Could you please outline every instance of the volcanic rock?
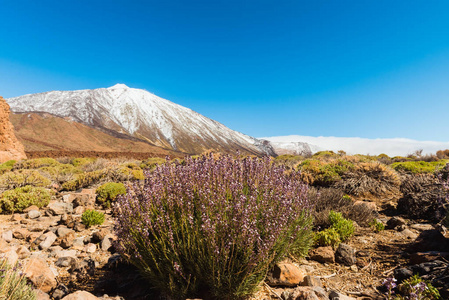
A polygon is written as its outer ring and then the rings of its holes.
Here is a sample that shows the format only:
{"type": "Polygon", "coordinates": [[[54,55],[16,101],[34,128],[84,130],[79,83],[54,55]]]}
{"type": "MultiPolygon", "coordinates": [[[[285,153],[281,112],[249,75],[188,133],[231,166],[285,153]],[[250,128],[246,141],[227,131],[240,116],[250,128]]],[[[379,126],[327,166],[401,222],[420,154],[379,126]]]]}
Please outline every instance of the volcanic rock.
{"type": "Polygon", "coordinates": [[[10,108],[4,99],[0,95],[0,164],[9,160],[17,160],[26,159],[26,154],[25,154],[23,145],[18,141],[14,133],[14,129],[12,124],[9,119],[10,115],[10,108]]]}

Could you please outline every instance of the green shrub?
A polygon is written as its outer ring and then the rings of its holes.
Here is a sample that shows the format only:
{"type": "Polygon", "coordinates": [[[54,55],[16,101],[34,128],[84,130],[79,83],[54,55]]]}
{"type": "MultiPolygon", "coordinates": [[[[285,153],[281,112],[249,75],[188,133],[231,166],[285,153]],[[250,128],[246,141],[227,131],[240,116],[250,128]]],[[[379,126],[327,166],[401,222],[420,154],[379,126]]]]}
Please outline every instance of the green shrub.
{"type": "Polygon", "coordinates": [[[378,219],[374,219],[370,224],[370,225],[374,232],[380,232],[384,230],[385,229],[385,225],[379,220],[378,219]]]}
{"type": "Polygon", "coordinates": [[[4,192],[0,195],[0,212],[22,212],[26,208],[32,205],[38,206],[39,208],[48,205],[51,198],[51,194],[47,189],[38,187],[28,186],[23,186],[25,187],[20,187],[13,190],[9,190],[4,192]]]}
{"type": "Polygon", "coordinates": [[[0,174],[4,174],[6,172],[11,171],[13,167],[16,162],[15,160],[10,160],[5,162],[1,164],[0,165],[0,174]]]}
{"type": "Polygon", "coordinates": [[[331,246],[335,248],[337,246],[342,242],[340,235],[335,228],[330,227],[322,231],[320,231],[316,233],[314,238],[315,242],[318,246],[331,246]]]}
{"type": "Polygon", "coordinates": [[[39,169],[39,171],[56,183],[61,183],[73,180],[76,174],[79,174],[83,172],[71,164],[60,164],[60,165],[48,167],[43,167],[39,169]]]}
{"type": "Polygon", "coordinates": [[[6,259],[0,259],[0,299],[15,300],[33,300],[37,299],[35,292],[32,290],[31,286],[27,284],[27,280],[24,274],[19,273],[17,269],[18,266],[11,266],[8,264],[6,259]]]}
{"type": "Polygon", "coordinates": [[[92,210],[88,209],[82,214],[81,219],[82,223],[88,228],[95,225],[100,225],[104,223],[105,217],[104,213],[99,212],[95,210],[92,210]]]}
{"type": "Polygon", "coordinates": [[[336,212],[331,210],[329,213],[328,219],[331,226],[325,230],[317,232],[315,235],[315,243],[321,246],[331,246],[336,247],[340,243],[346,240],[354,234],[354,225],[352,220],[345,219],[340,212],[336,212]]]}
{"type": "Polygon", "coordinates": [[[83,166],[90,163],[94,162],[97,159],[93,158],[75,158],[71,160],[71,164],[75,167],[78,167],[83,166]]]}
{"type": "Polygon", "coordinates": [[[62,188],[63,190],[72,191],[76,190],[80,188],[88,187],[90,185],[98,182],[102,179],[106,177],[108,171],[104,170],[98,170],[96,171],[78,174],[76,175],[76,179],[68,181],[62,184],[62,188]]]}
{"type": "Polygon", "coordinates": [[[304,174],[304,179],[307,183],[315,185],[324,186],[329,186],[336,182],[341,180],[341,176],[354,168],[354,164],[344,159],[334,159],[327,162],[321,160],[315,159],[308,159],[300,164],[299,168],[304,174]]]}
{"type": "Polygon", "coordinates": [[[342,241],[345,241],[354,234],[354,225],[352,221],[344,218],[341,213],[333,211],[329,211],[329,221],[331,224],[331,228],[334,228],[338,234],[339,234],[342,241]]]}
{"type": "Polygon", "coordinates": [[[106,207],[110,207],[111,203],[115,200],[118,195],[126,194],[126,190],[125,185],[121,183],[109,182],[102,185],[96,189],[97,197],[97,201],[106,207]]]}
{"type": "Polygon", "coordinates": [[[23,160],[15,164],[14,168],[17,169],[35,169],[47,166],[55,166],[59,164],[60,163],[56,160],[52,158],[35,158],[37,159],[33,159],[23,160]]]}
{"type": "Polygon", "coordinates": [[[158,165],[164,164],[166,161],[165,159],[157,157],[153,157],[145,160],[140,164],[140,168],[143,169],[153,169],[158,165]]]}
{"type": "Polygon", "coordinates": [[[50,185],[51,181],[45,177],[36,170],[32,170],[22,169],[23,170],[18,170],[7,172],[0,176],[0,186],[6,188],[11,189],[28,185],[39,187],[46,187],[50,185]]]}
{"type": "Polygon", "coordinates": [[[428,162],[424,161],[415,161],[397,162],[392,164],[391,167],[395,170],[413,174],[434,173],[444,168],[444,167],[448,161],[446,160],[441,160],[437,161],[428,162]]]}

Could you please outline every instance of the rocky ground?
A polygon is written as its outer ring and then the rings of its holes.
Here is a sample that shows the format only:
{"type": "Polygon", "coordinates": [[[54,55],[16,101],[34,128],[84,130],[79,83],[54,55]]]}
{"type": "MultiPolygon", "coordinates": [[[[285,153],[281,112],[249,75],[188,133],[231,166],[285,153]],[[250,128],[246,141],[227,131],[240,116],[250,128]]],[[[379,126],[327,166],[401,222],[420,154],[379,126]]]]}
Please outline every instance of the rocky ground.
{"type": "MultiPolygon", "coordinates": [[[[85,189],[80,192],[57,194],[49,205],[44,208],[30,207],[20,214],[8,215],[0,215],[0,252],[12,263],[19,261],[26,277],[30,279],[39,295],[38,299],[127,299],[164,299],[147,288],[147,284],[141,279],[134,268],[121,261],[119,255],[114,253],[113,217],[110,210],[103,210],[95,204],[95,189],[85,189]],[[107,215],[104,225],[87,228],[80,222],[81,214],[90,207],[102,211],[107,215]]],[[[337,250],[330,247],[322,247],[311,250],[308,258],[296,261],[288,260],[278,264],[269,275],[253,299],[282,299],[286,300],[317,299],[385,299],[381,286],[382,280],[393,275],[399,279],[418,273],[438,287],[444,299],[449,299],[449,253],[445,252],[449,245],[443,227],[422,223],[380,213],[378,219],[388,226],[386,230],[376,233],[370,228],[357,227],[355,235],[345,244],[340,244],[337,250]]]]}

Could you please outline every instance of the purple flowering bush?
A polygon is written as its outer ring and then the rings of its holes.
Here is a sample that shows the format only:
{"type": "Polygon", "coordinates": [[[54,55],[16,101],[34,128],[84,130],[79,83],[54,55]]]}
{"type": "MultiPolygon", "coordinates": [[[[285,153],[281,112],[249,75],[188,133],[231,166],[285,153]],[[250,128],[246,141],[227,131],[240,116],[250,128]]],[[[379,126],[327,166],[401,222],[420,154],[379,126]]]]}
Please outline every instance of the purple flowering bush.
{"type": "Polygon", "coordinates": [[[283,167],[276,166],[267,158],[234,158],[230,156],[203,156],[196,158],[187,158],[181,163],[168,162],[145,174],[144,185],[135,184],[129,186],[126,194],[119,197],[113,208],[117,217],[116,230],[118,238],[117,247],[123,257],[136,266],[154,287],[174,300],[206,294],[216,298],[233,299],[243,298],[254,293],[270,267],[287,255],[301,256],[306,254],[312,242],[312,204],[307,198],[307,186],[302,183],[299,172],[285,172],[283,167]]]}

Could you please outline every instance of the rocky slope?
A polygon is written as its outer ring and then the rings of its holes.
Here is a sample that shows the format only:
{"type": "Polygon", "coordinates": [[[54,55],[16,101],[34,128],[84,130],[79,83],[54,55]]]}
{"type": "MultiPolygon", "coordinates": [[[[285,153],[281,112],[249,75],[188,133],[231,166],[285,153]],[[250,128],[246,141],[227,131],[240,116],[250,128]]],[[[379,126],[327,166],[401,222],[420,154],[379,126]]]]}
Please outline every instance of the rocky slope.
{"type": "Polygon", "coordinates": [[[247,153],[259,155],[267,154],[276,155],[269,144],[230,129],[220,123],[182,106],[161,98],[144,90],[130,88],[122,84],[118,84],[108,88],[102,88],[91,90],[65,91],[55,91],[37,94],[32,94],[6,99],[15,113],[44,112],[75,121],[111,133],[126,135],[145,141],[157,146],[189,153],[200,153],[206,150],[213,150],[227,152],[234,152],[238,150],[247,153]]]}
{"type": "Polygon", "coordinates": [[[13,126],[10,121],[10,110],[9,106],[4,99],[0,95],[0,164],[9,160],[18,160],[26,158],[23,145],[18,141],[15,135],[13,126]]]}

